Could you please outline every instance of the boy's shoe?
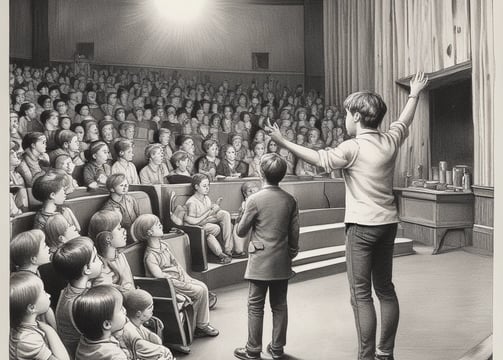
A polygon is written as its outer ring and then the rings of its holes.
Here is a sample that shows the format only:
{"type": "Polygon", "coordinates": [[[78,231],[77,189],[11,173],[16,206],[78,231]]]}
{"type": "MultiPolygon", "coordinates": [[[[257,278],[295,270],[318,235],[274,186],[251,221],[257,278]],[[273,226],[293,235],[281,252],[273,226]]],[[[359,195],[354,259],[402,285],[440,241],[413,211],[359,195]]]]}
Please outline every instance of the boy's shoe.
{"type": "Polygon", "coordinates": [[[211,310],[216,306],[217,300],[217,296],[214,292],[210,292],[208,293],[209,297],[209,309],[211,310]]]}
{"type": "Polygon", "coordinates": [[[248,255],[244,252],[236,253],[235,252],[232,254],[232,258],[239,259],[246,258],[247,256],[248,255]]]}
{"type": "Polygon", "coordinates": [[[224,253],[223,252],[220,256],[219,254],[219,259],[218,263],[223,264],[228,264],[230,263],[232,259],[224,253]]]}
{"type": "Polygon", "coordinates": [[[257,359],[261,359],[260,353],[256,353],[248,352],[246,348],[244,347],[240,348],[236,348],[234,351],[234,356],[240,359],[246,360],[257,359]]]}
{"type": "Polygon", "coordinates": [[[194,336],[198,338],[201,337],[215,337],[219,335],[219,331],[209,324],[206,325],[202,327],[196,327],[194,334],[194,336]]]}
{"type": "Polygon", "coordinates": [[[269,343],[267,346],[267,352],[271,355],[273,359],[279,359],[283,357],[284,356],[284,352],[283,349],[279,350],[275,350],[273,349],[271,344],[269,343]]]}
{"type": "Polygon", "coordinates": [[[374,359],[377,360],[394,360],[394,359],[393,355],[383,355],[375,354],[375,355],[374,359]]]}

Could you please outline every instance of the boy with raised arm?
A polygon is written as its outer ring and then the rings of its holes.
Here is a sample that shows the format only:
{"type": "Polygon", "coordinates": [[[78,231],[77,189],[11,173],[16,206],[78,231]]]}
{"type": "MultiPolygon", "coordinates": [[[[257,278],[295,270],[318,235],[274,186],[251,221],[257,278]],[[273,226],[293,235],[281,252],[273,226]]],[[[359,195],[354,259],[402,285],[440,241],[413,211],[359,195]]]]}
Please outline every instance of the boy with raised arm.
{"type": "Polygon", "coordinates": [[[295,154],[299,158],[314,165],[323,167],[329,172],[334,169],[342,169],[346,186],[346,248],[347,272],[358,337],[358,360],[393,360],[394,343],[399,319],[399,305],[392,281],[392,266],[394,242],[399,219],[392,189],[395,161],[400,147],[408,134],[408,129],[413,119],[421,91],[426,87],[428,80],[421,71],[411,79],[410,86],[411,90],[408,101],[398,120],[392,123],[388,132],[381,132],[378,128],[382,121],[387,110],[385,103],[379,95],[369,91],[357,92],[349,95],[344,102],[347,132],[352,138],[332,149],[316,151],[290,142],[283,138],[277,125],[268,124],[267,130],[272,139],[295,154]],[[372,282],[381,306],[381,339],[376,349],[376,317],[371,288],[372,282]]]}

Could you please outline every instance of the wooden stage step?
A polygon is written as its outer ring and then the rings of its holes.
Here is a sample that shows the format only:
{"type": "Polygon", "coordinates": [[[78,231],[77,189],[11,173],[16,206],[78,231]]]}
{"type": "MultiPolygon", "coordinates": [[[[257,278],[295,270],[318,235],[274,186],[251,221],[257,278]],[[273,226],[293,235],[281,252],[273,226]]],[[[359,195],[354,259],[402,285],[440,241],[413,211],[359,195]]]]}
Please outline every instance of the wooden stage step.
{"type": "MultiPolygon", "coordinates": [[[[300,251],[297,257],[294,259],[292,268],[296,274],[292,281],[297,282],[339,273],[346,271],[345,244],[340,245],[329,246],[313,249],[300,251]]],[[[234,259],[231,263],[225,265],[210,263],[207,270],[201,273],[194,273],[193,276],[206,283],[209,289],[216,289],[244,281],[244,275],[247,263],[247,259],[234,259]]],[[[395,238],[394,256],[410,255],[415,253],[413,249],[413,241],[405,238],[395,238]]]]}

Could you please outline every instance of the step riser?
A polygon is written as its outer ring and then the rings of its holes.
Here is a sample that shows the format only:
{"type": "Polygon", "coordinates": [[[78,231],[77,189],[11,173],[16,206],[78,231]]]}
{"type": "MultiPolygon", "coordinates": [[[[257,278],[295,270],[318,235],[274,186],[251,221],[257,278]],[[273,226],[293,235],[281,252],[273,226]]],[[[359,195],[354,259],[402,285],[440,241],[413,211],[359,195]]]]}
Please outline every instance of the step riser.
{"type": "Polygon", "coordinates": [[[335,264],[319,268],[309,270],[298,273],[296,275],[290,282],[298,282],[317,278],[341,273],[345,272],[347,268],[346,265],[346,261],[341,263],[335,264]]]}
{"type": "Polygon", "coordinates": [[[299,245],[301,251],[311,250],[320,248],[333,246],[344,245],[345,241],[345,237],[344,228],[338,228],[334,229],[321,230],[305,233],[300,234],[299,245]]]}
{"type": "Polygon", "coordinates": [[[344,220],[345,208],[326,208],[328,209],[301,210],[299,214],[299,222],[301,227],[306,226],[320,225],[334,223],[343,222],[344,220]]]}
{"type": "Polygon", "coordinates": [[[322,261],[326,260],[345,256],[345,251],[336,251],[338,252],[334,252],[326,254],[319,255],[302,259],[294,259],[293,264],[291,265],[295,266],[322,261]]]}

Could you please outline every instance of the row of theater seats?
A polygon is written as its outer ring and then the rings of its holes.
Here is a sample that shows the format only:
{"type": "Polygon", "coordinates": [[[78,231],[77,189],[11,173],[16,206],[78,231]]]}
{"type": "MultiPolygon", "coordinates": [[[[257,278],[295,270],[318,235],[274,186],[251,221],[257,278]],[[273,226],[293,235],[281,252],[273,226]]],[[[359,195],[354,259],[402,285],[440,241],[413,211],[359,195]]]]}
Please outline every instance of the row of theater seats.
{"type": "MultiPolygon", "coordinates": [[[[166,242],[180,263],[191,275],[206,282],[209,288],[217,288],[209,275],[212,270],[221,271],[213,277],[222,278],[228,266],[238,265],[239,272],[233,267],[228,268],[234,280],[242,280],[246,260],[239,260],[238,264],[219,265],[218,269],[208,269],[208,252],[203,229],[198,226],[176,226],[170,217],[175,206],[183,204],[194,193],[189,183],[176,185],[164,184],[162,185],[130,185],[130,195],[137,200],[141,213],[153,213],[162,220],[166,237],[166,242]]],[[[155,315],[168,325],[163,329],[163,343],[174,350],[190,346],[193,334],[192,307],[178,298],[170,279],[157,279],[145,277],[143,258],[145,244],[136,241],[122,250],[128,261],[133,274],[136,286],[150,292],[154,299],[155,315]]],[[[341,221],[344,210],[344,184],[342,180],[330,180],[302,179],[292,176],[285,179],[280,186],[296,197],[299,206],[301,230],[320,225],[325,227],[335,221],[341,221]]],[[[72,209],[81,224],[81,235],[87,235],[87,228],[91,216],[100,209],[108,198],[108,192],[101,190],[91,192],[84,188],[79,188],[67,198],[65,205],[72,209]]],[[[214,201],[223,196],[221,207],[233,214],[237,213],[242,203],[241,186],[246,180],[239,180],[216,182],[211,184],[209,197],[214,201]]],[[[35,211],[31,211],[11,219],[11,238],[21,232],[32,228],[35,211]]],[[[312,237],[306,236],[301,244],[301,251],[320,246],[320,233],[312,237]]],[[[30,206],[34,210],[41,206],[30,196],[30,206]]]]}

